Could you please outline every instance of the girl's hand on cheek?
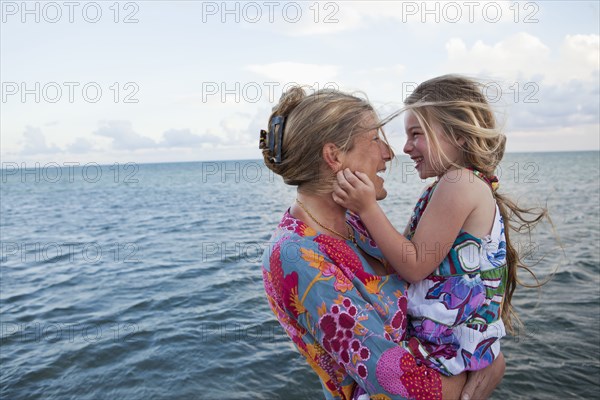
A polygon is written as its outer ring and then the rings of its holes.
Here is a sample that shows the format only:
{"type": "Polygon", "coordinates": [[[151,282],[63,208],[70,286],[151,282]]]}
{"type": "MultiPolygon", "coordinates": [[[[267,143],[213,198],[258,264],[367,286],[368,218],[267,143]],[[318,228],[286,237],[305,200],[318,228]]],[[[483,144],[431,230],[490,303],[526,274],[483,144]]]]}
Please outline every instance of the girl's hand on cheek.
{"type": "Polygon", "coordinates": [[[337,172],[337,185],[334,186],[333,197],[337,203],[354,212],[360,214],[376,203],[376,195],[374,185],[367,175],[358,171],[354,173],[347,169],[337,172]]]}

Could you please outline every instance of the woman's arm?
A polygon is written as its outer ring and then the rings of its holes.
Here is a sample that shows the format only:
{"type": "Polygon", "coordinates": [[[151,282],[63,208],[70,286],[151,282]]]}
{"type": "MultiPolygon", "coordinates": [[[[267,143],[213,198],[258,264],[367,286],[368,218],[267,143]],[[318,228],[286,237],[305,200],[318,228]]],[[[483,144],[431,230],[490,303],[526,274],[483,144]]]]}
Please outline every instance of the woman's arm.
{"type": "Polygon", "coordinates": [[[442,386],[442,395],[443,400],[458,400],[465,385],[467,378],[467,373],[462,373],[455,376],[441,376],[442,386]]]}
{"type": "Polygon", "coordinates": [[[502,380],[505,370],[505,361],[502,353],[501,352],[491,365],[481,370],[468,372],[466,383],[462,391],[461,400],[472,400],[487,399],[502,380]]]}
{"type": "Polygon", "coordinates": [[[369,286],[363,286],[357,282],[358,276],[348,270],[360,260],[350,249],[344,256],[345,264],[343,269],[339,267],[320,250],[324,244],[310,243],[286,241],[275,247],[270,261],[271,269],[266,280],[273,280],[271,302],[286,315],[279,313],[278,317],[286,326],[299,325],[294,331],[294,336],[301,334],[294,341],[299,349],[323,380],[327,368],[337,369],[343,367],[345,372],[366,391],[371,395],[385,395],[393,399],[412,397],[418,393],[430,393],[429,398],[440,399],[443,390],[448,391],[448,396],[458,397],[466,378],[465,374],[441,381],[441,375],[436,371],[417,364],[407,341],[395,342],[403,332],[406,316],[405,299],[400,293],[400,280],[394,275],[382,277],[380,281],[371,282],[372,278],[367,278],[369,286]],[[378,293],[374,304],[366,300],[373,289],[378,293]],[[320,352],[326,353],[329,361],[319,356],[320,352]],[[283,303],[276,302],[278,297],[283,303]]]}
{"type": "Polygon", "coordinates": [[[505,369],[505,360],[501,353],[491,365],[481,370],[464,373],[451,377],[442,376],[443,400],[483,400],[488,398],[501,381],[503,377],[505,369]]]}

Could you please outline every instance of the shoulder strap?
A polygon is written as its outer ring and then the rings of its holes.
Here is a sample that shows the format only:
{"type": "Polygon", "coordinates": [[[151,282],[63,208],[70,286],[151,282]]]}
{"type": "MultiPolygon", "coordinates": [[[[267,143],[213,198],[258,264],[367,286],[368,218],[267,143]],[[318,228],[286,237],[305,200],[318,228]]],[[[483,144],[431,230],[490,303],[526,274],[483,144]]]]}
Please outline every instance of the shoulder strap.
{"type": "Polygon", "coordinates": [[[498,177],[494,175],[490,177],[489,177],[485,175],[481,172],[471,167],[466,168],[474,173],[473,174],[488,184],[492,190],[492,192],[496,192],[499,186],[499,182],[498,177]]]}
{"type": "Polygon", "coordinates": [[[409,230],[407,238],[410,240],[413,236],[416,231],[416,229],[421,217],[425,210],[430,200],[439,180],[437,180],[429,186],[422,194],[414,208],[411,218],[410,223],[409,230]]]}

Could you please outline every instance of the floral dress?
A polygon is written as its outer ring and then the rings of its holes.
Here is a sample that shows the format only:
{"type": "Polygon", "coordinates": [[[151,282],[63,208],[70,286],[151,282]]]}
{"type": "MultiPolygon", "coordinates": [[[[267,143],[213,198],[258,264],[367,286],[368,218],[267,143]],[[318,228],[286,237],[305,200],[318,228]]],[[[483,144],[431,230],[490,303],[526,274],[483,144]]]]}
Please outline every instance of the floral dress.
{"type": "Polygon", "coordinates": [[[319,233],[291,215],[288,210],[278,226],[263,257],[263,278],[265,290],[271,309],[297,348],[320,378],[326,399],[360,399],[364,398],[385,399],[441,399],[441,377],[437,372],[418,364],[413,354],[425,352],[416,339],[407,340],[406,331],[407,320],[406,316],[407,300],[404,293],[406,285],[396,274],[378,276],[354,246],[358,245],[369,255],[381,259],[381,254],[356,215],[347,214],[348,223],[353,227],[357,243],[341,240],[319,233]]]}
{"type": "MultiPolygon", "coordinates": [[[[415,355],[426,365],[437,370],[446,375],[455,375],[467,370],[478,370],[490,365],[500,352],[500,338],[505,335],[505,328],[500,316],[507,278],[506,253],[506,244],[503,221],[497,204],[491,234],[483,238],[478,238],[462,230],[452,245],[448,255],[433,273],[422,281],[412,284],[407,290],[409,322],[407,334],[418,339],[424,352],[415,355]]],[[[412,216],[408,239],[412,237],[436,186],[436,181],[423,194],[417,203],[412,216]]]]}

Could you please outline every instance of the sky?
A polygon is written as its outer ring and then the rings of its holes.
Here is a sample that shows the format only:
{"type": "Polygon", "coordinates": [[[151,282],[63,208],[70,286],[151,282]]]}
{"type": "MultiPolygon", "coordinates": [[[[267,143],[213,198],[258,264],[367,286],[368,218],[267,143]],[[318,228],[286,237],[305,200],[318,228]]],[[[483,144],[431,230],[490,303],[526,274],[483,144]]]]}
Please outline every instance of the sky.
{"type": "MultiPolygon", "coordinates": [[[[0,75],[2,86],[0,109],[0,158],[3,163],[42,163],[137,163],[256,159],[261,157],[258,147],[259,130],[266,127],[270,111],[286,86],[304,84],[308,93],[327,86],[368,97],[382,117],[396,110],[419,82],[446,73],[464,74],[481,80],[507,135],[507,152],[600,150],[599,9],[598,1],[450,1],[399,1],[395,2],[325,1],[283,2],[118,1],[1,2],[0,75]]],[[[389,124],[386,132],[394,148],[402,149],[404,138],[402,117],[389,124]]]]}

